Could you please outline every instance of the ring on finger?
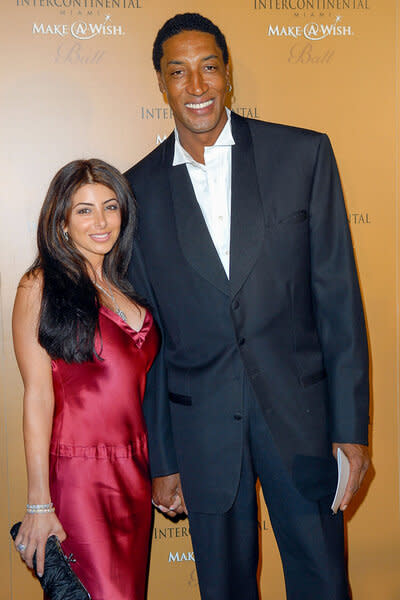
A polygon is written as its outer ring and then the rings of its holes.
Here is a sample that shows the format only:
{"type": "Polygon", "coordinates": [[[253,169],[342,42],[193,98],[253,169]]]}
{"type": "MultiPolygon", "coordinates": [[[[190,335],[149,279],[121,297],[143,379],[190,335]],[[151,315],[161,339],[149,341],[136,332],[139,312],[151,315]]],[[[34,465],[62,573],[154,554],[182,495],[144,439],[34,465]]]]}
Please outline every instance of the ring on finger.
{"type": "Polygon", "coordinates": [[[19,543],[17,546],[17,548],[18,552],[22,553],[23,552],[26,550],[26,545],[22,543],[19,543]]]}

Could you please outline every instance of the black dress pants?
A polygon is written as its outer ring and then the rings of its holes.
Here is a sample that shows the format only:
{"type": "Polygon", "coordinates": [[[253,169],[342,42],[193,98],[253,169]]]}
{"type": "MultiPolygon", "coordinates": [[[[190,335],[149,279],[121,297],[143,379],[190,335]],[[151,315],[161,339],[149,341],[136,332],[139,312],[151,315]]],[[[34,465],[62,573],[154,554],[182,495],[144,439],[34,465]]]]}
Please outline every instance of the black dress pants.
{"type": "MultiPolygon", "coordinates": [[[[277,451],[259,405],[247,380],[244,384],[244,425],[246,433],[242,461],[241,478],[234,503],[228,512],[220,514],[189,513],[190,528],[202,600],[256,600],[260,598],[257,585],[258,547],[257,505],[255,485],[257,477],[259,477],[283,564],[287,596],[287,600],[350,600],[344,558],[343,519],[341,514],[332,515],[330,508],[332,497],[313,502],[306,499],[295,488],[277,451]]],[[[264,564],[268,565],[268,558],[264,557],[264,564]]]]}

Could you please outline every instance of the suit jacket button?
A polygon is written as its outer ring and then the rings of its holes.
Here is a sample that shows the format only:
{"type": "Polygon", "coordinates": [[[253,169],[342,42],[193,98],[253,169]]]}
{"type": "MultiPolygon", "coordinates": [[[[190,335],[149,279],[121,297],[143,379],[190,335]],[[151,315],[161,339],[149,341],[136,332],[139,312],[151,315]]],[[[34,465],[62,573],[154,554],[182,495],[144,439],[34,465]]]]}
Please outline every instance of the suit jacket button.
{"type": "Polygon", "coordinates": [[[232,303],[232,307],[235,311],[236,310],[239,308],[240,304],[238,300],[234,300],[232,303]]]}
{"type": "Polygon", "coordinates": [[[238,341],[239,346],[243,346],[245,343],[245,338],[240,338],[238,341]]]}
{"type": "Polygon", "coordinates": [[[240,421],[238,420],[242,420],[242,415],[240,413],[236,413],[234,416],[234,419],[240,421]]]}

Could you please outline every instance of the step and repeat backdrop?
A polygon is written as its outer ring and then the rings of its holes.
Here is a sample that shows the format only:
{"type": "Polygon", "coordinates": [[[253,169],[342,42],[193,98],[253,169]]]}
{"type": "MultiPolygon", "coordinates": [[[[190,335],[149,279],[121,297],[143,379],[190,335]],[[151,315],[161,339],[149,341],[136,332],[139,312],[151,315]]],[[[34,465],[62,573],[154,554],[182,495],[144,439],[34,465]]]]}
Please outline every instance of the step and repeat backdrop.
{"type": "MultiPolygon", "coordinates": [[[[22,385],[13,354],[10,323],[13,301],[18,280],[35,255],[35,223],[50,179],[60,166],[77,157],[101,157],[124,171],[163,140],[173,127],[172,113],[158,89],[151,61],[152,41],[165,20],[177,12],[198,11],[214,20],[226,35],[231,53],[233,80],[232,108],[241,115],[325,131],[332,140],[340,169],[366,310],[372,361],[372,446],[373,467],[352,511],[345,517],[350,579],[355,600],[400,599],[399,450],[399,341],[398,336],[399,244],[397,116],[398,68],[398,2],[389,0],[178,0],[1,0],[0,164],[1,390],[0,599],[42,598],[39,586],[21,562],[8,540],[9,525],[22,517],[27,497],[22,432],[22,385]]],[[[196,600],[200,598],[187,520],[173,522],[157,514],[153,529],[148,600],[196,600]]],[[[283,600],[285,596],[281,564],[264,502],[260,493],[259,534],[261,544],[260,585],[262,600],[283,600]]]]}

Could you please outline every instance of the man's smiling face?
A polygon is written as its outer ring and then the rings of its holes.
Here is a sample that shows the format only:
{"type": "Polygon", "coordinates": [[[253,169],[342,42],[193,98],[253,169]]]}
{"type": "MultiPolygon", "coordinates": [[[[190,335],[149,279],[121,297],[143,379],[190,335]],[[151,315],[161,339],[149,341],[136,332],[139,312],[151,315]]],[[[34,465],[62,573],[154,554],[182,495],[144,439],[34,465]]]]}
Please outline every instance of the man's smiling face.
{"type": "Polygon", "coordinates": [[[163,55],[161,61],[161,70],[157,73],[160,90],[165,93],[174,115],[176,125],[181,141],[185,146],[185,141],[189,143],[192,137],[202,133],[209,146],[216,141],[226,122],[225,100],[229,78],[229,68],[224,63],[222,52],[212,34],[199,31],[184,31],[166,40],[163,44],[163,55]]]}

